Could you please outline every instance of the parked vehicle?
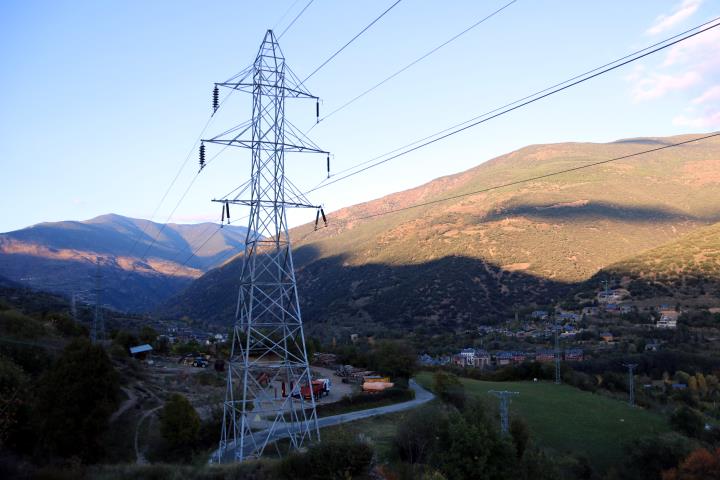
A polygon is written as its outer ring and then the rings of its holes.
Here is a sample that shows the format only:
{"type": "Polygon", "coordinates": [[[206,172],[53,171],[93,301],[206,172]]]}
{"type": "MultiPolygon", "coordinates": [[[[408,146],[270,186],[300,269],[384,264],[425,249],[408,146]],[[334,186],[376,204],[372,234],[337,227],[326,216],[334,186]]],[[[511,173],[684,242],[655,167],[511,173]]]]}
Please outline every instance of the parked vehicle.
{"type": "Polygon", "coordinates": [[[320,379],[311,381],[312,391],[310,385],[303,385],[298,392],[297,387],[293,392],[293,397],[299,398],[301,395],[305,400],[310,400],[313,395],[316,400],[320,398],[324,395],[329,395],[330,381],[327,379],[320,379]]]}
{"type": "Polygon", "coordinates": [[[323,386],[323,388],[322,392],[325,396],[329,395],[330,391],[331,391],[332,383],[330,379],[324,378],[320,378],[322,379],[316,379],[317,382],[322,382],[323,386]]]}
{"type": "Polygon", "coordinates": [[[193,367],[201,368],[205,368],[208,366],[208,362],[205,358],[201,357],[196,357],[192,364],[193,367]]]}

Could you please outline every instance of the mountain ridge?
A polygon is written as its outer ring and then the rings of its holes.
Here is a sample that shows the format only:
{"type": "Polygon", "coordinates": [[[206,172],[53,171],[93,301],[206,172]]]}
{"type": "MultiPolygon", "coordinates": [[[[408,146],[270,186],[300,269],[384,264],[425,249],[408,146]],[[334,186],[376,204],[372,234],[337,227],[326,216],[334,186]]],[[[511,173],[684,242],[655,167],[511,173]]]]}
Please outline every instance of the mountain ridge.
{"type": "MultiPolygon", "coordinates": [[[[301,304],[307,324],[359,329],[363,323],[400,329],[423,328],[437,320],[451,329],[470,328],[480,322],[500,321],[520,305],[544,305],[582,285],[607,266],[675,240],[696,229],[720,221],[720,140],[714,138],[577,171],[497,188],[490,188],[641,151],[644,145],[667,145],[701,136],[692,134],[670,137],[635,137],[607,143],[576,142],[526,146],[456,174],[440,177],[423,185],[329,213],[329,226],[315,231],[311,223],[291,229],[301,304]],[[454,196],[458,198],[392,213],[393,210],[454,196]],[[455,311],[446,307],[457,303],[455,311]]],[[[232,322],[241,258],[237,258],[203,275],[161,310],[170,315],[182,313],[205,321],[232,322]]]]}
{"type": "Polygon", "coordinates": [[[245,227],[227,226],[205,243],[208,235],[217,225],[209,222],[198,224],[161,224],[143,219],[136,219],[115,214],[106,214],[83,221],[43,222],[26,228],[0,234],[0,274],[13,281],[32,288],[68,295],[91,290],[99,258],[101,272],[105,278],[105,300],[111,307],[121,310],[144,311],[150,310],[206,271],[221,264],[232,254],[242,249],[247,231],[245,227]]]}

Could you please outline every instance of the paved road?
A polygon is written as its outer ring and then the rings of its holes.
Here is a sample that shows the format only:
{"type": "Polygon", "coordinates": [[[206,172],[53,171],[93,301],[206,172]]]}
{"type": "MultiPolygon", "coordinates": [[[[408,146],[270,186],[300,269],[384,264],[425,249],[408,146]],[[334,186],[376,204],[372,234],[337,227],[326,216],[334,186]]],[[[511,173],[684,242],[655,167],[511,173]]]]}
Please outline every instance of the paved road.
{"type": "MultiPolygon", "coordinates": [[[[400,403],[337,415],[325,417],[318,419],[318,427],[322,428],[368,418],[375,416],[398,412],[414,408],[433,399],[434,395],[411,379],[409,383],[410,388],[414,390],[415,394],[415,398],[409,401],[400,403]]],[[[289,436],[288,431],[275,431],[267,444],[289,436]]],[[[232,451],[229,447],[223,457],[223,461],[231,461],[232,457],[232,451]]],[[[263,438],[267,435],[266,431],[261,431],[257,433],[257,438],[263,438]]],[[[211,457],[211,461],[217,460],[217,450],[211,457]]],[[[246,455],[251,454],[251,449],[246,447],[246,455]]]]}

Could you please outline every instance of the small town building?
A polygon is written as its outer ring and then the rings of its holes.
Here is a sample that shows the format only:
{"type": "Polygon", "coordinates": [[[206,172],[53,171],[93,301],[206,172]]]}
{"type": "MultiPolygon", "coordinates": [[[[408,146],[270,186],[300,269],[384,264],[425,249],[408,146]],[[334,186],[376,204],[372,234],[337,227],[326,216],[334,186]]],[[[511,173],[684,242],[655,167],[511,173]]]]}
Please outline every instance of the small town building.
{"type": "Polygon", "coordinates": [[[583,350],[581,349],[569,349],[565,351],[565,361],[572,362],[576,362],[581,361],[584,359],[583,350]]]}
{"type": "Polygon", "coordinates": [[[555,354],[554,350],[541,350],[536,353],[535,358],[536,361],[541,363],[552,362],[555,360],[555,354]]]}
{"type": "Polygon", "coordinates": [[[153,349],[149,344],[143,344],[138,346],[130,347],[129,349],[131,356],[136,357],[134,358],[144,359],[148,357],[153,349]]]}

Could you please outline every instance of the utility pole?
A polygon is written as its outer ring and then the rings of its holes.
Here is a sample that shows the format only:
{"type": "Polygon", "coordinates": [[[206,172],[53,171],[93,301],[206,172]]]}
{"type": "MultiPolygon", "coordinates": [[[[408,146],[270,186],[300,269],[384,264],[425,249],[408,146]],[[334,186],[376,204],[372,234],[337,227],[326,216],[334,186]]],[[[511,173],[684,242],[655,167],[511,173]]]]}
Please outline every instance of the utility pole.
{"type": "Polygon", "coordinates": [[[316,99],[316,115],[320,116],[318,98],[310,94],[288,67],[273,31],[268,29],[252,67],[230,81],[215,84],[213,110],[219,109],[216,90],[220,87],[252,93],[252,120],[201,142],[200,163],[204,168],[205,142],[251,149],[251,180],[231,198],[213,199],[222,206],[221,221],[230,216],[230,205],[249,207],[250,212],[233,329],[231,353],[228,361],[226,391],[219,448],[214,457],[215,462],[238,461],[260,457],[268,445],[275,444],[275,450],[296,450],[319,437],[315,398],[304,335],[286,215],[286,208],[309,208],[317,210],[316,225],[323,211],[319,206],[311,204],[285,175],[285,154],[291,152],[319,153],[327,155],[329,172],[329,153],[316,146],[285,118],[285,100],[289,98],[316,99]],[[249,198],[241,196],[249,191],[249,198]]]}
{"type": "Polygon", "coordinates": [[[509,432],[509,412],[510,396],[515,395],[519,395],[519,392],[509,391],[500,391],[490,390],[488,393],[495,395],[499,400],[500,422],[500,427],[501,435],[507,435],[509,432]]]}
{"type": "Polygon", "coordinates": [[[93,344],[95,344],[103,341],[105,337],[105,328],[101,302],[103,289],[102,284],[101,257],[96,257],[96,272],[94,276],[95,284],[93,290],[95,302],[94,318],[91,329],[91,340],[93,344]]]}
{"type": "Polygon", "coordinates": [[[635,364],[624,364],[622,365],[628,368],[628,376],[629,394],[629,398],[628,403],[631,407],[635,405],[635,400],[634,377],[634,369],[639,365],[635,364]]]}
{"type": "Polygon", "coordinates": [[[555,365],[555,384],[561,384],[561,352],[560,347],[559,332],[560,328],[557,322],[557,318],[554,321],[554,335],[555,345],[554,349],[555,365]]]}

